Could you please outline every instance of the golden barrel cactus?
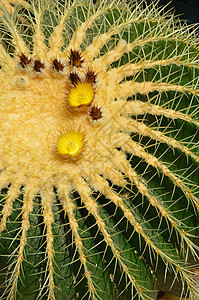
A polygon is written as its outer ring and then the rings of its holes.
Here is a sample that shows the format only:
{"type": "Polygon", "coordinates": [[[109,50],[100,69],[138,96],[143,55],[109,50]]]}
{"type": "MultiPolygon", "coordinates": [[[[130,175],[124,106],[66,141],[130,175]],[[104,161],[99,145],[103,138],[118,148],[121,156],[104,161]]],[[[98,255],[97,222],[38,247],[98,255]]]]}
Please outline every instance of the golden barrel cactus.
{"type": "Polygon", "coordinates": [[[0,205],[0,271],[1,299],[13,300],[44,299],[58,300],[87,299],[114,299],[156,300],[159,291],[170,293],[182,298],[194,299],[199,290],[198,285],[197,266],[199,254],[198,232],[199,184],[198,168],[199,156],[199,58],[197,28],[183,24],[171,14],[157,8],[155,2],[148,5],[142,0],[121,1],[63,0],[17,0],[13,1],[1,1],[0,24],[0,185],[1,192],[0,205]]]}

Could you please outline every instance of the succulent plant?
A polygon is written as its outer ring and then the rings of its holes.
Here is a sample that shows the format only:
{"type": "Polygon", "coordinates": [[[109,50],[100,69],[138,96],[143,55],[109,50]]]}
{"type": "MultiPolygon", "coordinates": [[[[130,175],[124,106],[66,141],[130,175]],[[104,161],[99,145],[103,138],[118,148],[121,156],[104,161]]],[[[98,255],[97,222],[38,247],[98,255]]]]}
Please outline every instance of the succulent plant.
{"type": "Polygon", "coordinates": [[[0,207],[0,255],[0,269],[1,299],[52,299],[60,300],[83,299],[156,299],[159,291],[167,292],[192,299],[199,291],[197,284],[197,266],[199,254],[198,232],[199,184],[198,168],[199,156],[199,58],[197,28],[183,24],[169,12],[157,8],[157,4],[148,5],[143,1],[104,1],[18,0],[14,1],[1,1],[0,26],[1,43],[0,48],[0,131],[0,186],[1,190],[0,207]]]}

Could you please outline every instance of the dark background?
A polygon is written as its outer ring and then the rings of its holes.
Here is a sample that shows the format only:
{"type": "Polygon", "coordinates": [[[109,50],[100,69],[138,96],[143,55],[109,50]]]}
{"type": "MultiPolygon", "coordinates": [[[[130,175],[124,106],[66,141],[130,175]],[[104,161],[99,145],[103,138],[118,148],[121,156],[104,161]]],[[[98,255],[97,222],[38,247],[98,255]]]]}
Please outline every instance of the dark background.
{"type": "MultiPolygon", "coordinates": [[[[199,23],[199,0],[175,0],[171,1],[167,0],[161,0],[158,2],[158,6],[164,6],[170,3],[167,7],[166,11],[167,10],[173,8],[173,10],[175,13],[175,15],[180,15],[180,19],[182,20],[186,20],[188,24],[197,23],[199,23]]],[[[146,1],[149,3],[152,1],[148,0],[146,1]]]]}

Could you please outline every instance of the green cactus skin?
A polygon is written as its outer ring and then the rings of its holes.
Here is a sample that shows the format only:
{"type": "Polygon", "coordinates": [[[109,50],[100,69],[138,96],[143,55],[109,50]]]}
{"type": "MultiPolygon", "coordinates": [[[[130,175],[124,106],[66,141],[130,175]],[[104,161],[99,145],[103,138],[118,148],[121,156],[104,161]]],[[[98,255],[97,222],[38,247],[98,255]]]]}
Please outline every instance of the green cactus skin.
{"type": "Polygon", "coordinates": [[[0,26],[1,41],[0,48],[0,171],[0,235],[0,294],[1,299],[36,299],[66,300],[79,299],[116,299],[155,300],[159,291],[170,293],[182,298],[196,299],[199,292],[197,267],[199,255],[198,235],[199,181],[198,171],[199,153],[199,62],[198,39],[196,28],[183,24],[170,13],[158,10],[154,2],[148,7],[144,1],[100,1],[94,3],[90,0],[80,1],[42,0],[1,1],[0,26]],[[70,132],[78,132],[76,136],[57,147],[58,139],[70,132]],[[66,149],[63,155],[59,149],[66,149]]]}

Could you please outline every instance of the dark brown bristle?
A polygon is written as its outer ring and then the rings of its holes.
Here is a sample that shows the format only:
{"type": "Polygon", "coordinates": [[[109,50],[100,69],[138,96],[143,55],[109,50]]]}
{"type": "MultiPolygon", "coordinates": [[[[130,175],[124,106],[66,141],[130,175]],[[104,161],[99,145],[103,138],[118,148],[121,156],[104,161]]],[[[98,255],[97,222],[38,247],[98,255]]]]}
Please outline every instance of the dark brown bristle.
{"type": "Polygon", "coordinates": [[[82,54],[77,50],[71,50],[69,56],[69,63],[72,67],[76,66],[74,67],[81,67],[81,66],[84,61],[83,57],[82,59],[82,54]]]}
{"type": "Polygon", "coordinates": [[[43,63],[39,60],[35,60],[34,63],[34,67],[33,67],[36,72],[41,72],[41,69],[44,69],[45,65],[44,67],[44,63],[43,63]]]}
{"type": "Polygon", "coordinates": [[[96,79],[97,75],[93,72],[94,71],[88,70],[86,73],[85,81],[92,84],[96,83],[96,79]]]}
{"type": "Polygon", "coordinates": [[[21,67],[24,68],[31,62],[31,58],[30,60],[26,55],[22,53],[23,54],[19,55],[20,62],[19,62],[21,67]]]}
{"type": "Polygon", "coordinates": [[[101,109],[95,106],[93,106],[90,111],[90,115],[93,120],[98,120],[98,119],[102,118],[102,116],[101,109]]]}
{"type": "Polygon", "coordinates": [[[52,63],[54,69],[58,72],[63,71],[64,67],[63,63],[56,59],[54,59],[52,63]]]}
{"type": "Polygon", "coordinates": [[[70,73],[69,76],[71,83],[75,85],[79,82],[81,82],[81,80],[77,74],[75,73],[70,73]]]}

